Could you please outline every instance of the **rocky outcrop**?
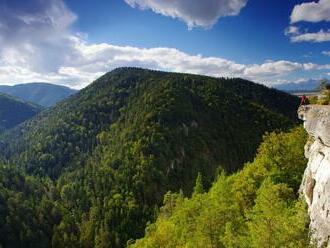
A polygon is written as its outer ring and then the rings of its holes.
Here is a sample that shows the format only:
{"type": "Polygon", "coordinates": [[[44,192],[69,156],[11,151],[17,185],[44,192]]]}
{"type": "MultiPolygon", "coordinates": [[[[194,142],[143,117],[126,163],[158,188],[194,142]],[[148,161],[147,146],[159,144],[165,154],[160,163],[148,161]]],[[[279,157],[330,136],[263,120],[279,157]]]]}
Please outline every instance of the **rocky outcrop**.
{"type": "Polygon", "coordinates": [[[298,117],[304,121],[304,127],[309,135],[309,139],[305,147],[305,155],[308,159],[308,164],[304,174],[301,190],[306,200],[311,221],[310,226],[312,237],[317,243],[319,247],[330,247],[330,106],[312,105],[301,106],[298,111],[298,117]]]}

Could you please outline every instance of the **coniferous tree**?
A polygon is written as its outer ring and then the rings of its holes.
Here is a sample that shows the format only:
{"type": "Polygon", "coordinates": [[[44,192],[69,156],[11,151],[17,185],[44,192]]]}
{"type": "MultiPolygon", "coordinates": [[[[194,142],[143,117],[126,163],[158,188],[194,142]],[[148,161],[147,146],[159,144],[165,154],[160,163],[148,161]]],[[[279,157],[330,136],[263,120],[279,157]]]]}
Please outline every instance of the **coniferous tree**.
{"type": "Polygon", "coordinates": [[[203,183],[202,174],[199,172],[196,179],[196,183],[193,191],[193,194],[200,194],[204,193],[204,188],[203,183]]]}

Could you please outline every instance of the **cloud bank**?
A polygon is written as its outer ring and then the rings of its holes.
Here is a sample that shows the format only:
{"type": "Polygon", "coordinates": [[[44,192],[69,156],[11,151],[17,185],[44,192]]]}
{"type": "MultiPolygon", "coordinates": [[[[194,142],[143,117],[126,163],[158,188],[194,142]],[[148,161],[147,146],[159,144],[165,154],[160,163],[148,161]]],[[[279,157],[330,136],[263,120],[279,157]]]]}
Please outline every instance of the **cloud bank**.
{"type": "Polygon", "coordinates": [[[14,64],[18,65],[23,64],[32,70],[43,71],[56,71],[57,67],[62,63],[63,55],[71,49],[70,41],[68,38],[70,25],[76,20],[76,16],[67,8],[63,1],[53,0],[6,1],[0,0],[0,65],[9,64],[14,64]],[[45,57],[47,53],[47,60],[45,57]]]}
{"type": "Polygon", "coordinates": [[[307,42],[318,43],[330,41],[330,30],[325,30],[321,29],[320,31],[316,32],[307,32],[301,33],[296,27],[290,26],[285,32],[286,35],[290,37],[291,42],[297,43],[300,42],[307,42]],[[294,32],[290,29],[295,28],[294,30],[296,30],[294,32]]]}
{"type": "MultiPolygon", "coordinates": [[[[85,86],[92,81],[106,72],[115,68],[123,66],[132,66],[169,71],[208,75],[218,77],[241,77],[266,83],[275,82],[284,76],[297,71],[330,70],[330,65],[321,65],[310,63],[300,63],[283,60],[279,61],[267,61],[261,64],[242,64],[229,60],[217,57],[204,57],[200,55],[191,55],[172,48],[152,48],[148,49],[128,46],[116,46],[109,44],[89,44],[80,38],[72,36],[69,37],[71,48],[68,54],[63,54],[63,59],[59,65],[56,65],[57,70],[40,71],[31,69],[28,64],[22,63],[7,63],[7,65],[0,66],[0,82],[9,82],[10,79],[15,82],[28,81],[43,81],[58,82],[73,87],[79,88],[85,86]],[[70,57],[74,59],[67,60],[65,56],[70,57]]],[[[43,55],[47,61],[47,53],[43,55]]],[[[18,53],[16,56],[21,57],[18,53]]]]}
{"type": "Polygon", "coordinates": [[[183,21],[187,24],[189,28],[197,27],[201,27],[208,28],[212,26],[216,23],[219,18],[227,16],[234,16],[239,14],[242,8],[244,8],[248,0],[181,0],[125,0],[126,3],[133,7],[137,7],[143,9],[149,9],[159,14],[170,17],[179,19],[183,21]]]}
{"type": "Polygon", "coordinates": [[[323,51],[322,54],[326,56],[330,56],[330,51],[323,51]]]}
{"type": "Polygon", "coordinates": [[[329,73],[330,65],[321,65],[310,63],[301,63],[283,60],[275,61],[268,60],[260,64],[245,64],[219,57],[205,57],[201,55],[194,55],[185,53],[177,49],[164,47],[150,48],[145,48],[129,46],[116,46],[108,43],[94,44],[89,43],[80,35],[73,32],[71,26],[77,18],[67,7],[62,0],[31,0],[24,4],[16,4],[12,1],[0,1],[0,84],[6,84],[30,82],[51,82],[77,88],[82,88],[103,74],[115,68],[123,66],[130,66],[177,72],[200,74],[218,77],[241,77],[267,84],[279,82],[286,76],[299,71],[318,71],[322,74],[329,73]]]}
{"type": "Polygon", "coordinates": [[[292,42],[311,42],[315,43],[326,42],[330,41],[330,30],[324,30],[322,29],[317,32],[307,32],[309,31],[300,32],[299,28],[295,26],[292,26],[292,24],[295,24],[299,22],[310,22],[315,23],[323,21],[330,21],[330,0],[320,0],[317,2],[309,2],[296,5],[293,9],[290,18],[291,26],[288,27],[285,31],[285,35],[289,36],[292,42]]]}
{"type": "Polygon", "coordinates": [[[330,0],[320,0],[317,2],[309,2],[300,4],[295,6],[291,14],[291,23],[295,23],[303,21],[310,22],[330,21],[330,0]]]}

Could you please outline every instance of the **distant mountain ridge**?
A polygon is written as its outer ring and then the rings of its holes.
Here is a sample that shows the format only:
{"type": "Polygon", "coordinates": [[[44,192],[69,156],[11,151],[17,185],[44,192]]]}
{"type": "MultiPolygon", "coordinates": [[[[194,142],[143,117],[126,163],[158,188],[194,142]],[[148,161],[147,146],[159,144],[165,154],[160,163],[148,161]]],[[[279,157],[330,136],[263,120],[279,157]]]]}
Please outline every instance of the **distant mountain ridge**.
{"type": "Polygon", "coordinates": [[[4,94],[0,93],[0,132],[13,127],[23,122],[28,119],[32,118],[35,115],[42,110],[42,107],[31,103],[25,102],[21,100],[11,96],[4,94]]]}
{"type": "Polygon", "coordinates": [[[68,87],[46,83],[28,83],[26,84],[20,84],[12,86],[0,85],[0,92],[17,97],[26,101],[32,102],[40,105],[45,107],[49,107],[54,105],[58,102],[76,93],[78,91],[68,87]]]}
{"type": "Polygon", "coordinates": [[[317,91],[318,88],[322,80],[316,79],[312,79],[304,81],[297,83],[293,83],[295,82],[280,84],[273,87],[276,88],[276,89],[288,92],[309,91],[317,91]]]}

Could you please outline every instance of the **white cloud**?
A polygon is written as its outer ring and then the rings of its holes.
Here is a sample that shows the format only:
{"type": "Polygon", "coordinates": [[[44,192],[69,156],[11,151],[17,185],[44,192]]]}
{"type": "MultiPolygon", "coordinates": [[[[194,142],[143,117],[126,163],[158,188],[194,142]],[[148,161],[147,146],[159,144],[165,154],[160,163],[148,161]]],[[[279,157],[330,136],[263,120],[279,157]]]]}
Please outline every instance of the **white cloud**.
{"type": "Polygon", "coordinates": [[[300,32],[299,27],[294,26],[290,26],[286,28],[284,32],[285,34],[286,35],[288,36],[293,35],[298,35],[300,32]]]}
{"type": "Polygon", "coordinates": [[[301,33],[290,36],[290,40],[293,42],[309,42],[318,43],[330,41],[330,30],[324,31],[322,28],[321,30],[315,33],[311,33],[307,32],[305,33],[301,33]]]}
{"type": "Polygon", "coordinates": [[[14,1],[0,1],[0,62],[12,64],[19,66],[23,64],[32,70],[45,71],[56,71],[57,67],[61,64],[65,54],[70,54],[71,46],[71,40],[67,38],[70,34],[69,29],[72,23],[76,20],[76,16],[67,7],[62,0],[31,0],[18,3],[14,1]],[[47,58],[44,57],[47,53],[47,58]]]}
{"type": "Polygon", "coordinates": [[[123,0],[128,4],[133,7],[138,7],[142,9],[150,9],[155,12],[162,15],[171,17],[179,19],[183,21],[187,24],[189,28],[196,27],[202,27],[207,28],[213,26],[217,21],[221,17],[238,15],[243,7],[246,5],[248,0],[123,0]]]}
{"type": "Polygon", "coordinates": [[[261,64],[249,65],[245,65],[244,76],[247,78],[252,79],[263,82],[268,82],[269,80],[274,81],[281,81],[284,79],[280,77],[282,77],[290,74],[295,72],[304,71],[313,71],[326,70],[330,69],[330,64],[320,65],[312,63],[301,63],[283,60],[278,61],[267,61],[261,64]]]}
{"type": "MultiPolygon", "coordinates": [[[[97,44],[89,44],[81,38],[74,36],[66,37],[71,48],[66,50],[66,52],[60,51],[63,58],[54,70],[52,67],[47,70],[32,68],[29,65],[29,61],[21,60],[24,55],[16,52],[7,50],[6,60],[0,60],[0,82],[8,82],[13,81],[18,82],[41,81],[54,82],[78,88],[85,86],[92,81],[106,72],[118,67],[125,66],[134,66],[169,71],[208,75],[218,77],[241,77],[265,83],[275,82],[292,73],[300,71],[325,70],[330,70],[330,65],[319,65],[311,63],[300,63],[283,60],[279,61],[269,61],[259,64],[243,64],[218,57],[204,57],[200,55],[191,55],[173,48],[167,48],[163,47],[147,49],[129,46],[117,46],[105,43],[97,44]],[[74,59],[66,59],[67,56],[74,59]]],[[[44,59],[47,60],[47,52],[43,51],[44,59]]]]}
{"type": "Polygon", "coordinates": [[[244,64],[219,57],[205,57],[201,55],[192,55],[173,48],[160,47],[148,49],[130,46],[117,46],[105,43],[97,44],[91,44],[86,41],[84,35],[71,33],[70,28],[76,17],[65,5],[61,0],[32,0],[27,3],[35,2],[33,8],[25,5],[20,5],[21,9],[10,11],[11,5],[2,6],[0,1],[0,84],[6,84],[30,82],[36,81],[56,83],[76,88],[80,88],[85,86],[101,75],[115,68],[123,66],[131,66],[177,72],[200,74],[218,77],[241,77],[268,84],[282,80],[289,74],[301,71],[319,71],[326,74],[330,69],[330,65],[319,65],[311,63],[301,63],[283,60],[277,61],[266,61],[260,64],[244,64]]]}
{"type": "Polygon", "coordinates": [[[309,2],[300,4],[295,6],[291,14],[291,23],[295,23],[303,21],[311,22],[330,21],[330,0],[320,0],[317,2],[309,2]]]}
{"type": "Polygon", "coordinates": [[[264,63],[259,65],[259,64],[248,66],[247,67],[245,71],[245,75],[248,76],[265,76],[263,77],[269,76],[284,75],[295,71],[302,70],[304,69],[304,65],[299,63],[296,63],[288,61],[271,61],[264,63]]]}
{"type": "Polygon", "coordinates": [[[322,54],[326,56],[330,56],[330,51],[323,51],[322,54]]]}
{"type": "Polygon", "coordinates": [[[217,57],[204,57],[200,55],[191,55],[172,48],[152,48],[148,49],[128,46],[116,46],[109,44],[88,44],[83,40],[73,36],[74,44],[72,49],[78,56],[74,61],[64,63],[59,69],[57,75],[64,78],[74,80],[84,85],[106,72],[117,67],[126,66],[135,66],[170,71],[209,75],[219,77],[242,77],[263,82],[272,81],[294,72],[300,71],[323,70],[330,69],[330,65],[319,65],[311,63],[300,63],[282,60],[283,61],[267,61],[261,64],[256,64],[250,65],[237,63],[233,61],[217,57]]]}
{"type": "MultiPolygon", "coordinates": [[[[307,22],[311,22],[315,23],[323,21],[330,21],[330,0],[321,0],[299,4],[294,6],[290,18],[291,24],[304,21],[307,22]]],[[[321,29],[320,31],[316,32],[310,32],[306,31],[302,33],[294,26],[289,26],[285,31],[285,35],[289,36],[292,42],[310,42],[317,43],[330,41],[330,30],[325,30],[321,29]]]]}

